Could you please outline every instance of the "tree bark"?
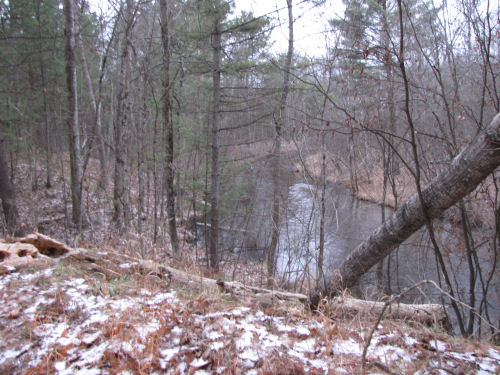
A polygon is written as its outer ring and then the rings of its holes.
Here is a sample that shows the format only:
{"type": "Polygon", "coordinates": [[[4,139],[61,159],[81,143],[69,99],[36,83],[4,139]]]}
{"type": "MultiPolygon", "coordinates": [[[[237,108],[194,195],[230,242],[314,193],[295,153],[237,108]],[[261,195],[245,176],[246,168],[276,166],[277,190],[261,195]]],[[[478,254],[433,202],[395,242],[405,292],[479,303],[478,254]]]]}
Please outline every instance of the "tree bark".
{"type": "MultiPolygon", "coordinates": [[[[395,192],[396,187],[394,182],[397,174],[399,174],[399,163],[395,150],[396,144],[395,140],[396,130],[394,95],[393,64],[392,59],[390,33],[388,18],[387,4],[387,0],[380,1],[382,9],[382,27],[380,36],[383,43],[384,54],[383,59],[383,64],[385,75],[385,80],[388,86],[387,91],[388,118],[386,117],[388,128],[391,134],[388,138],[389,145],[382,144],[384,181],[383,182],[383,197],[381,207],[382,222],[386,221],[386,203],[388,183],[390,182],[394,194],[394,207],[397,208],[397,195],[395,192]]],[[[383,284],[383,260],[377,265],[377,288],[381,291],[384,289],[383,284]]],[[[390,272],[388,262],[387,272],[390,272]]],[[[390,289],[389,282],[386,289],[390,289]]]]}
{"type": "Polygon", "coordinates": [[[280,214],[280,173],[281,145],[282,129],[284,121],[284,117],[290,84],[290,72],[293,53],[293,15],[292,0],[287,0],[289,35],[287,56],[285,62],[283,80],[283,89],[280,101],[277,115],[275,115],[275,137],[273,149],[272,169],[273,177],[273,195],[272,218],[272,229],[271,242],[267,256],[267,268],[268,278],[267,283],[268,287],[272,286],[276,270],[276,252],[279,240],[280,214]]]}
{"type": "Polygon", "coordinates": [[[174,158],[174,132],[172,119],[170,79],[170,60],[169,37],[167,0],[160,0],[160,11],[161,29],[163,52],[163,72],[164,76],[163,83],[163,107],[164,123],[166,131],[166,152],[165,181],[167,197],[167,217],[169,234],[172,248],[174,254],[178,254],[179,250],[179,245],[177,233],[175,211],[174,180],[175,173],[173,164],[174,158]]]}
{"type": "Polygon", "coordinates": [[[107,251],[108,256],[104,258],[92,250],[86,249],[73,249],[70,256],[74,259],[91,263],[95,267],[102,273],[120,276],[119,267],[122,262],[135,262],[134,268],[141,273],[148,275],[155,275],[161,278],[167,278],[173,281],[188,285],[191,287],[211,289],[215,291],[218,290],[225,292],[229,292],[236,296],[253,297],[258,300],[269,299],[292,301],[307,302],[307,296],[303,294],[272,290],[246,285],[236,281],[225,281],[208,278],[179,270],[151,260],[145,260],[112,251],[107,251]]]}
{"type": "Polygon", "coordinates": [[[67,95],[68,103],[68,112],[67,123],[69,142],[70,160],[72,203],[72,219],[75,225],[80,226],[82,217],[81,200],[81,173],[80,160],[81,156],[80,139],[80,135],[78,118],[77,86],[75,56],[74,13],[74,5],[73,0],[64,0],[65,30],[65,35],[66,47],[65,45],[66,61],[67,95]]]}
{"type": "MultiPolygon", "coordinates": [[[[77,41],[80,52],[80,58],[84,77],[87,88],[89,99],[93,112],[93,137],[98,141],[98,152],[101,171],[99,185],[104,191],[108,185],[109,179],[107,169],[107,163],[105,149],[105,145],[102,132],[101,115],[101,97],[96,98],[93,85],[84,50],[82,37],[80,32],[77,37],[77,41]]],[[[100,65],[102,69],[102,62],[100,65]]]]}
{"type": "Polygon", "coordinates": [[[213,105],[212,112],[213,118],[211,140],[211,181],[209,218],[210,224],[209,249],[209,267],[215,271],[218,271],[218,255],[219,215],[218,209],[219,201],[219,149],[218,142],[220,122],[220,106],[221,60],[221,54],[222,48],[220,24],[220,19],[217,17],[215,21],[212,45],[213,59],[213,105]]]}
{"type": "Polygon", "coordinates": [[[395,248],[426,223],[425,211],[430,219],[436,218],[447,209],[471,192],[500,164],[500,114],[497,114],[489,126],[463,151],[452,161],[449,167],[438,175],[426,186],[422,190],[421,194],[422,202],[416,194],[407,201],[384,223],[376,229],[370,237],[356,248],[341,265],[326,278],[320,281],[315,289],[311,293],[310,298],[311,306],[316,307],[322,296],[329,296],[337,294],[342,290],[354,286],[362,275],[366,273],[370,268],[389,254],[395,248]]]}
{"type": "Polygon", "coordinates": [[[125,187],[127,146],[124,141],[124,135],[128,123],[128,119],[130,112],[130,100],[129,96],[130,92],[131,56],[131,36],[134,19],[133,0],[127,0],[124,12],[124,26],[123,47],[121,57],[119,92],[118,97],[117,120],[115,126],[115,140],[114,157],[115,161],[114,178],[114,213],[113,220],[121,231],[128,220],[128,202],[127,191],[125,187]]]}
{"type": "MultiPolygon", "coordinates": [[[[325,120],[325,113],[327,102],[327,97],[324,95],[321,112],[321,126],[322,124],[321,133],[321,185],[320,208],[320,224],[319,243],[317,263],[317,280],[320,280],[323,276],[324,251],[325,243],[326,206],[325,201],[327,185],[327,172],[326,168],[327,164],[327,147],[326,143],[327,129],[329,122],[325,120]]],[[[329,94],[332,83],[332,77],[331,70],[328,70],[328,83],[326,91],[326,94],[329,94]]],[[[333,139],[334,134],[333,132],[332,137],[333,139]]]]}
{"type": "Polygon", "coordinates": [[[10,234],[14,234],[17,228],[18,214],[15,196],[15,192],[11,182],[3,138],[0,135],[0,198],[2,202],[2,207],[7,226],[7,229],[10,234]]]}
{"type": "MultiPolygon", "coordinates": [[[[51,156],[50,145],[51,137],[49,123],[49,110],[47,96],[47,90],[46,67],[44,57],[43,45],[41,43],[40,45],[38,53],[42,91],[43,111],[42,115],[45,140],[46,183],[45,185],[48,190],[52,186],[51,179],[51,156]]],[[[40,13],[40,3],[38,3],[36,7],[36,15],[38,30],[38,36],[41,41],[43,36],[42,27],[42,23],[40,13]]]]}

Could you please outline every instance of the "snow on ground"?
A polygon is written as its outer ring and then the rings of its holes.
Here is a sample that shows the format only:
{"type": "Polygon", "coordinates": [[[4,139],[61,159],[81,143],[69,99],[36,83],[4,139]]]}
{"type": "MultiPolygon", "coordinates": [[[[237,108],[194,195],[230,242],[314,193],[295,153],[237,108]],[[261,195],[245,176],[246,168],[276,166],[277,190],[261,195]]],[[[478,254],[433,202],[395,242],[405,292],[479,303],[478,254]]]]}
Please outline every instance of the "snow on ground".
{"type": "MultiPolygon", "coordinates": [[[[0,276],[0,374],[137,374],[186,373],[199,375],[232,373],[243,374],[303,373],[320,374],[349,374],[359,371],[366,338],[370,329],[348,328],[324,317],[308,318],[285,313],[279,314],[267,313],[246,307],[233,308],[226,311],[206,312],[183,300],[172,290],[157,292],[141,289],[134,294],[111,297],[99,294],[88,280],[81,278],[55,278],[52,269],[37,271],[24,271],[0,276]]],[[[435,374],[439,373],[498,374],[500,370],[500,351],[498,347],[470,344],[466,347],[438,334],[434,337],[417,337],[382,325],[375,334],[369,347],[366,362],[376,366],[369,367],[367,373],[385,373],[380,369],[385,367],[396,373],[435,374]]]]}

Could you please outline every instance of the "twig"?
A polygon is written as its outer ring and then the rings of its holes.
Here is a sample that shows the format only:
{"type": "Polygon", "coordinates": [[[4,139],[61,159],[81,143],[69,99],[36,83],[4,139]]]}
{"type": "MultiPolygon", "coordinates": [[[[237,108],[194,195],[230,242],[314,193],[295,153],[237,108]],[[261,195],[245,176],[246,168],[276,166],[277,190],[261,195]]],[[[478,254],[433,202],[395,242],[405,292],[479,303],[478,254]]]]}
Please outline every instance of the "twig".
{"type": "MultiPolygon", "coordinates": [[[[481,320],[488,326],[494,330],[495,332],[500,333],[500,328],[496,327],[493,325],[482,316],[476,312],[476,309],[461,301],[451,295],[440,287],[432,280],[424,280],[425,283],[427,283],[431,284],[439,291],[446,296],[460,305],[471,311],[481,320]]],[[[418,285],[417,283],[416,286],[418,285]]]]}
{"type": "Polygon", "coordinates": [[[476,315],[487,325],[497,332],[500,332],[500,329],[494,326],[483,317],[476,312],[474,308],[455,298],[436,284],[433,280],[423,280],[409,287],[402,291],[399,295],[393,296],[385,303],[383,308],[379,315],[377,320],[375,324],[372,328],[369,335],[364,347],[362,357],[362,367],[365,368],[367,363],[366,362],[366,358],[367,352],[375,331],[380,323],[387,308],[393,303],[400,300],[402,297],[414,289],[417,289],[423,294],[420,287],[426,284],[430,284],[434,286],[438,291],[447,297],[453,300],[457,303],[470,310],[476,315]]]}
{"type": "Polygon", "coordinates": [[[423,280],[418,283],[411,286],[402,291],[399,295],[393,296],[385,303],[383,308],[379,315],[377,320],[375,324],[372,328],[370,332],[367,340],[364,346],[362,357],[362,367],[365,368],[366,366],[366,358],[367,352],[375,331],[380,323],[387,308],[393,303],[400,300],[402,297],[414,289],[418,288],[423,285],[429,282],[428,280],[423,280]]]}
{"type": "Polygon", "coordinates": [[[378,361],[372,361],[368,363],[368,366],[371,366],[376,367],[385,372],[391,375],[396,375],[396,373],[392,372],[388,366],[378,361]]]}

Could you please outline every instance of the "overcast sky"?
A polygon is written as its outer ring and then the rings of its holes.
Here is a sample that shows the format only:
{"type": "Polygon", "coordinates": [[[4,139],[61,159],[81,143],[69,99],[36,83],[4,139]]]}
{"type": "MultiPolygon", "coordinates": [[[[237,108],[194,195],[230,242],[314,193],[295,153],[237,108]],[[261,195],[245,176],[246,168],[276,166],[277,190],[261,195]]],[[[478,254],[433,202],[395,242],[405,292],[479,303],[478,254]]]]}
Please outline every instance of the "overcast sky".
{"type": "MultiPolygon", "coordinates": [[[[328,27],[328,20],[334,18],[343,16],[344,6],[341,0],[325,0],[324,5],[315,7],[310,1],[304,0],[293,0],[294,5],[293,10],[295,20],[294,29],[294,35],[295,43],[294,47],[297,52],[311,56],[319,56],[325,54],[325,31],[328,27]]],[[[271,38],[274,43],[272,51],[276,53],[286,51],[288,44],[288,24],[286,0],[235,0],[236,7],[235,14],[239,13],[243,10],[248,11],[253,11],[255,16],[268,15],[275,19],[278,25],[271,34],[271,38]]],[[[108,0],[88,0],[92,8],[97,11],[101,8],[108,9],[108,0]]]]}
{"type": "MultiPolygon", "coordinates": [[[[294,4],[293,11],[295,20],[294,29],[295,48],[297,52],[313,56],[318,56],[324,54],[325,50],[325,36],[324,32],[328,29],[328,20],[333,18],[342,17],[344,10],[344,6],[341,0],[326,0],[324,5],[316,7],[308,1],[300,0],[294,0],[294,4]]],[[[260,16],[266,14],[270,15],[278,20],[280,25],[272,33],[271,37],[274,42],[273,52],[281,52],[286,51],[288,44],[288,25],[286,0],[235,0],[236,4],[236,12],[243,10],[253,11],[255,16],[260,16]]]]}

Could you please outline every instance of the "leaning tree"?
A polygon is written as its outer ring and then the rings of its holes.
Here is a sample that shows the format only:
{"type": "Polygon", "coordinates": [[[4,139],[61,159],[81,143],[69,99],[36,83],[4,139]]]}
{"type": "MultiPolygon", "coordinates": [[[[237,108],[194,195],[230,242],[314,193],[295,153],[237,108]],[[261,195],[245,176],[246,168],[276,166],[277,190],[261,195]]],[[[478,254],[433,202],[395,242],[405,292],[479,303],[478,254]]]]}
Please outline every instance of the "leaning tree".
{"type": "Polygon", "coordinates": [[[422,189],[421,194],[415,194],[396,210],[393,215],[375,230],[370,237],[356,248],[339,267],[320,280],[310,296],[310,301],[313,308],[317,306],[322,296],[331,296],[355,285],[361,277],[373,266],[382,260],[411,235],[426,224],[427,220],[434,219],[475,189],[485,178],[495,170],[500,163],[500,114],[497,114],[488,127],[476,137],[470,145],[452,160],[448,168],[443,171],[433,179],[422,189]]]}

